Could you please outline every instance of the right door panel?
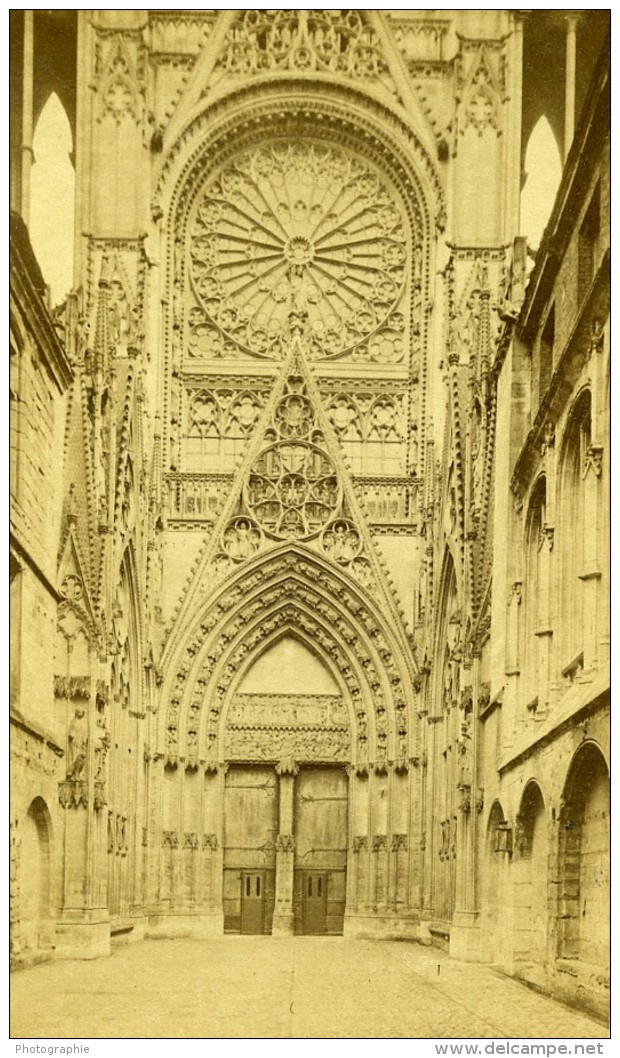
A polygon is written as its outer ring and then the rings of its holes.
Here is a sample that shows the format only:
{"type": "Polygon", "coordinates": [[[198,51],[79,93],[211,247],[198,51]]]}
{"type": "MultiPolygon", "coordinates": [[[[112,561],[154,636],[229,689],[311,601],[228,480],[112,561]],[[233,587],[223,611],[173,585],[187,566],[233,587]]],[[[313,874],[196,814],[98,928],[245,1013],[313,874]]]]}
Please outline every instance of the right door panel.
{"type": "Polygon", "coordinates": [[[301,769],[295,782],[295,833],[296,837],[295,890],[296,932],[309,934],[342,934],[344,920],[347,843],[348,781],[344,769],[334,768],[301,769]]]}

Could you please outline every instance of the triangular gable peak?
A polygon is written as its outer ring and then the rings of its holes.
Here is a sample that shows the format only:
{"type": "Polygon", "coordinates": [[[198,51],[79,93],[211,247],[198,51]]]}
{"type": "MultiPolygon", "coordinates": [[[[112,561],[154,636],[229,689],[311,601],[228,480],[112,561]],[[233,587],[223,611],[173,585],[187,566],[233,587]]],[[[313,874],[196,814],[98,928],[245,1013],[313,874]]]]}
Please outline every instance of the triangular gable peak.
{"type": "Polygon", "coordinates": [[[211,90],[226,79],[239,81],[253,75],[289,72],[327,74],[369,81],[393,95],[399,94],[391,74],[381,39],[367,11],[315,10],[307,11],[297,10],[266,11],[250,10],[240,11],[225,35],[222,50],[215,64],[205,90],[211,90]]]}
{"type": "Polygon", "coordinates": [[[165,146],[172,144],[188,119],[193,119],[205,105],[246,88],[250,83],[265,84],[280,80],[298,84],[301,77],[327,84],[339,82],[363,91],[391,109],[404,113],[430,146],[441,137],[412,89],[412,80],[390,29],[381,13],[361,10],[342,11],[330,10],[246,10],[221,12],[178,97],[169,111],[170,120],[162,141],[165,146]]]}
{"type": "Polygon", "coordinates": [[[58,567],[58,581],[61,600],[58,613],[58,621],[60,629],[70,639],[80,627],[88,639],[95,637],[98,624],[92,603],[86,571],[87,567],[83,561],[76,529],[76,517],[70,505],[66,515],[67,522],[65,536],[58,567]]]}
{"type": "Polygon", "coordinates": [[[381,597],[404,637],[403,613],[367,527],[366,520],[340,452],[340,446],[322,406],[321,399],[304,357],[304,336],[298,333],[292,338],[290,352],[255,433],[238,470],[227,501],[180,600],[172,622],[178,630],[183,623],[181,614],[188,614],[227,579],[236,575],[240,567],[263,553],[287,543],[304,546],[326,558],[375,597],[381,597]]]}

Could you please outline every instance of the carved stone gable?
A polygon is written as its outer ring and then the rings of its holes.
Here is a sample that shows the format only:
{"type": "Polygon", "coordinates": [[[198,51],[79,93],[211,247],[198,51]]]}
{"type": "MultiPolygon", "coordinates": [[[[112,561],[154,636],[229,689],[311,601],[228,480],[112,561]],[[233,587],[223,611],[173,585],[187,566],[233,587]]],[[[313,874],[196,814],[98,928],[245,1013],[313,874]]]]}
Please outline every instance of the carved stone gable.
{"type": "Polygon", "coordinates": [[[275,12],[259,10],[240,12],[226,36],[225,48],[217,62],[211,82],[211,87],[224,77],[236,77],[284,72],[314,72],[375,82],[391,93],[396,93],[380,40],[368,12],[351,10],[347,11],[317,9],[309,11],[284,10],[275,12]]]}

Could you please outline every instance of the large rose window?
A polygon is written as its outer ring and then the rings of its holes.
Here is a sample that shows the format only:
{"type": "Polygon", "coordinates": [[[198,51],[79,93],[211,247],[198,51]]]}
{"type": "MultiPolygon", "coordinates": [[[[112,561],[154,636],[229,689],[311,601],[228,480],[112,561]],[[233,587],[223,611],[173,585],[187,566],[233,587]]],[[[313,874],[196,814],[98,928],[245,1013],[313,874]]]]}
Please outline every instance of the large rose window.
{"type": "Polygon", "coordinates": [[[321,146],[303,139],[294,144],[281,142],[244,153],[211,180],[200,197],[191,222],[189,267],[193,297],[189,309],[189,353],[197,357],[234,356],[242,352],[275,358],[284,355],[286,330],[292,315],[303,322],[310,337],[311,354],[316,357],[336,356],[357,350],[361,358],[397,362],[403,355],[404,317],[400,303],[405,279],[407,252],[402,210],[393,193],[376,170],[338,148],[321,146]]]}

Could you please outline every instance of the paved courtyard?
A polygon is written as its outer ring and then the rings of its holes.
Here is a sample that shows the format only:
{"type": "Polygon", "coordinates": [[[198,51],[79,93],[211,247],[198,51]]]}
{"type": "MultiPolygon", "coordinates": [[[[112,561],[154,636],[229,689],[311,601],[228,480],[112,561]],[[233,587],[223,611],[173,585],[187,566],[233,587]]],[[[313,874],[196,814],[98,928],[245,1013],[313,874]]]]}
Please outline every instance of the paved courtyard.
{"type": "Polygon", "coordinates": [[[210,941],[152,940],[116,949],[108,959],[48,963],[12,974],[12,1037],[40,1038],[81,1037],[254,1038],[505,1038],[576,1037],[607,1039],[607,1030],[598,1022],[534,992],[483,967],[454,961],[441,953],[414,944],[341,938],[221,937],[210,941]]]}

